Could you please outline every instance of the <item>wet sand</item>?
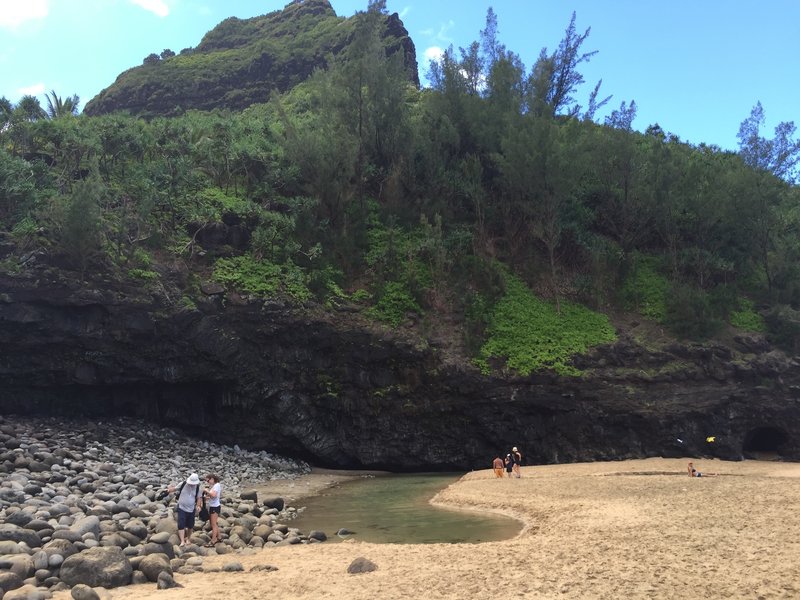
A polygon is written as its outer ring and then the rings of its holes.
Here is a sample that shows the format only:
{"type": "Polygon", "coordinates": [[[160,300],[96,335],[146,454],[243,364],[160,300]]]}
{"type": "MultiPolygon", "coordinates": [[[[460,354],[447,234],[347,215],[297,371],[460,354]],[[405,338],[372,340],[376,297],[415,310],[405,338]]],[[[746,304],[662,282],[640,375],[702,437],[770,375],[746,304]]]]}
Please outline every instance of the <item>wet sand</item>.
{"type": "MultiPolygon", "coordinates": [[[[479,544],[385,545],[354,542],[269,548],[249,555],[228,555],[204,559],[206,570],[237,560],[243,564],[245,573],[212,572],[175,576],[184,588],[158,591],[154,583],[111,590],[114,600],[153,598],[165,600],[193,600],[200,596],[245,599],[332,599],[367,600],[391,598],[461,599],[570,598],[800,598],[800,463],[694,461],[700,471],[719,472],[721,477],[688,478],[685,459],[650,459],[633,461],[523,467],[521,479],[496,479],[490,470],[472,472],[440,493],[434,502],[450,507],[498,511],[522,519],[527,525],[515,539],[479,544]],[[348,575],[347,566],[357,557],[365,557],[379,565],[374,573],[348,575]],[[249,571],[252,567],[267,564],[277,567],[277,572],[249,571]]],[[[70,594],[63,591],[54,597],[66,600],[70,594]]]]}
{"type": "Polygon", "coordinates": [[[287,506],[293,506],[295,502],[303,498],[316,495],[327,489],[349,481],[353,481],[363,477],[378,476],[388,474],[385,472],[364,470],[360,471],[350,470],[338,470],[318,468],[313,468],[311,473],[301,475],[294,479],[279,479],[252,486],[252,489],[256,490],[260,499],[270,496],[281,496],[285,501],[287,506]]]}

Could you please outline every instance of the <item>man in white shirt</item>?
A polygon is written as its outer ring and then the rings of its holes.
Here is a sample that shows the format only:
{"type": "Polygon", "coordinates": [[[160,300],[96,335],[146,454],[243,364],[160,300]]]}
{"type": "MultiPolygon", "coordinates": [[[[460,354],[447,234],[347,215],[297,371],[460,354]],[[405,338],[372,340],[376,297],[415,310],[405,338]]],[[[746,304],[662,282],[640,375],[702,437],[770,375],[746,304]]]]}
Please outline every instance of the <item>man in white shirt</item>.
{"type": "Polygon", "coordinates": [[[196,512],[200,509],[202,502],[202,496],[199,477],[196,473],[192,473],[185,482],[178,487],[170,486],[169,492],[179,491],[177,506],[178,533],[180,541],[180,546],[187,546],[189,537],[194,528],[196,512]]]}

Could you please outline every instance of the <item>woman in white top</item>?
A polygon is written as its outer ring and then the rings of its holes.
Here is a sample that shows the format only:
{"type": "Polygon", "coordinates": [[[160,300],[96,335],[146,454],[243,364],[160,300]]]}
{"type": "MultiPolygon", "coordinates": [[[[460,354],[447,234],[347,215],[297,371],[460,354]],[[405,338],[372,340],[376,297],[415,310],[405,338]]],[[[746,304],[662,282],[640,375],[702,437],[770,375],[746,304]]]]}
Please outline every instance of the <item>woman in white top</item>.
{"type": "Polygon", "coordinates": [[[217,523],[221,508],[221,485],[219,481],[219,476],[215,474],[209,474],[206,478],[206,482],[210,487],[204,490],[204,496],[208,499],[207,503],[212,532],[212,536],[210,542],[206,545],[212,548],[219,540],[219,531],[217,523]]]}

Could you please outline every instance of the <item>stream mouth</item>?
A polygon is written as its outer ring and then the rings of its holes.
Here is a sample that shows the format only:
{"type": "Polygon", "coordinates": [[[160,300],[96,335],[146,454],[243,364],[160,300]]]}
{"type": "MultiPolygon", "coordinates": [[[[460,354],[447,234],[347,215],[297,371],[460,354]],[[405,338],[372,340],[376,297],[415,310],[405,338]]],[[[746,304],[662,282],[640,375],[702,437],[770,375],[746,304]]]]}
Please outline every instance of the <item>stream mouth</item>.
{"type": "Polygon", "coordinates": [[[318,496],[306,498],[300,503],[303,510],[291,525],[305,531],[317,530],[326,532],[329,541],[341,541],[351,537],[365,542],[418,544],[433,543],[476,543],[509,539],[514,537],[521,531],[523,524],[517,520],[497,514],[444,508],[431,505],[429,501],[436,493],[460,478],[461,474],[396,474],[365,477],[327,489],[318,496]],[[342,528],[354,533],[337,535],[342,528]]]}

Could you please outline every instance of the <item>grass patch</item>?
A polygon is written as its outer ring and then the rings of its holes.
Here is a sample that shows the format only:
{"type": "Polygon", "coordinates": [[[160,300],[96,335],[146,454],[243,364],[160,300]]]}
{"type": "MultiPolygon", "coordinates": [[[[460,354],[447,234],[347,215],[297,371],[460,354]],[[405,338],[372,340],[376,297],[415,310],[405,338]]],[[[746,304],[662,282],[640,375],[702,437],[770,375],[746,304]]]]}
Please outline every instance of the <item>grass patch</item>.
{"type": "Polygon", "coordinates": [[[637,261],[636,267],[626,279],[620,291],[620,296],[624,306],[629,310],[633,310],[644,316],[663,323],[667,315],[667,307],[666,298],[671,286],[668,279],[658,271],[659,262],[657,258],[640,256],[637,261]]]}
{"type": "Polygon", "coordinates": [[[523,375],[542,369],[551,369],[562,375],[579,375],[578,371],[568,363],[572,356],[585,352],[590,347],[615,340],[616,336],[614,329],[606,316],[574,303],[562,302],[560,315],[552,304],[544,301],[534,295],[521,279],[511,275],[506,275],[506,292],[491,312],[487,328],[488,337],[476,361],[484,373],[489,373],[489,358],[504,358],[506,367],[523,375]]]}
{"type": "Polygon", "coordinates": [[[389,282],[385,286],[378,302],[366,311],[367,315],[378,320],[389,323],[392,327],[397,328],[409,313],[413,313],[422,314],[422,309],[413,297],[407,285],[401,282],[389,282]]]}
{"type": "Polygon", "coordinates": [[[224,285],[246,294],[268,299],[282,292],[298,300],[307,300],[311,298],[311,293],[308,288],[306,274],[296,265],[289,263],[282,265],[275,264],[268,261],[258,260],[248,255],[229,258],[224,258],[217,260],[214,267],[213,278],[224,285]]]}
{"type": "Polygon", "coordinates": [[[761,333],[766,332],[766,324],[764,318],[754,310],[754,304],[751,300],[740,297],[738,302],[739,306],[739,310],[730,311],[729,321],[732,326],[744,331],[761,333]]]}

